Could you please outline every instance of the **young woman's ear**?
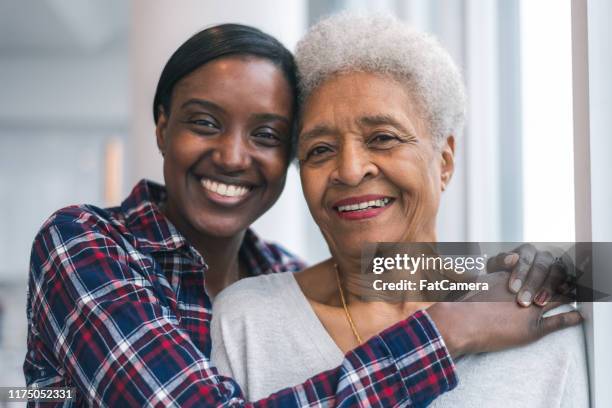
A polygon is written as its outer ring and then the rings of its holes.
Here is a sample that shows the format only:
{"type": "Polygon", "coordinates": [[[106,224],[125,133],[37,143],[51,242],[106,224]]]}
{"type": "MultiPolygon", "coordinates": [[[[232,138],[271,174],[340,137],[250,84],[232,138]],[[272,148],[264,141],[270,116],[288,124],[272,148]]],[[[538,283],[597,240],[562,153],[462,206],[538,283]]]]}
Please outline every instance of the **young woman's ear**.
{"type": "Polygon", "coordinates": [[[454,172],[454,163],[455,143],[455,139],[453,135],[449,135],[444,143],[441,147],[440,151],[441,155],[441,187],[442,191],[445,191],[451,179],[454,172]]]}
{"type": "Polygon", "coordinates": [[[156,125],[156,139],[158,148],[163,157],[164,156],[167,143],[166,136],[166,132],[167,128],[168,120],[166,113],[162,106],[160,104],[158,119],[156,125]]]}

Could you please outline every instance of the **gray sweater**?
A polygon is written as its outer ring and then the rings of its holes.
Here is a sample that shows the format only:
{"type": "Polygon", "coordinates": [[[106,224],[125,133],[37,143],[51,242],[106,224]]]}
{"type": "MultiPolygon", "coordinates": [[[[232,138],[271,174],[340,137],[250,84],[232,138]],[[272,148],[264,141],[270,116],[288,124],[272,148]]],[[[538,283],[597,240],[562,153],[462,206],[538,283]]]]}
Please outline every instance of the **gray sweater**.
{"type": "MultiPolygon", "coordinates": [[[[250,400],[260,399],[283,388],[301,383],[317,373],[339,366],[343,359],[343,354],[318,319],[292,274],[284,273],[244,279],[226,289],[215,299],[212,326],[212,360],[222,374],[234,377],[250,400]]],[[[499,352],[466,356],[455,361],[460,384],[453,390],[439,397],[431,406],[438,407],[573,407],[588,407],[588,386],[583,334],[580,326],[557,332],[529,345],[499,352]]]]}

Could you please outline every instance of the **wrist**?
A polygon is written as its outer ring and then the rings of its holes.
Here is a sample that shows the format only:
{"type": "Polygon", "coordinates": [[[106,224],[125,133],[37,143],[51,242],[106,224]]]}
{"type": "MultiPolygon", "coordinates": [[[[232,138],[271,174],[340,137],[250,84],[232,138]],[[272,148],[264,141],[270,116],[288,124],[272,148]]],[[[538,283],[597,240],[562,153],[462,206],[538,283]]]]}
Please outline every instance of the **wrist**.
{"type": "Polygon", "coordinates": [[[434,323],[443,340],[448,352],[453,359],[467,353],[469,347],[466,334],[461,332],[461,327],[459,323],[461,320],[454,316],[453,304],[441,302],[428,307],[427,312],[430,318],[434,323]]]}

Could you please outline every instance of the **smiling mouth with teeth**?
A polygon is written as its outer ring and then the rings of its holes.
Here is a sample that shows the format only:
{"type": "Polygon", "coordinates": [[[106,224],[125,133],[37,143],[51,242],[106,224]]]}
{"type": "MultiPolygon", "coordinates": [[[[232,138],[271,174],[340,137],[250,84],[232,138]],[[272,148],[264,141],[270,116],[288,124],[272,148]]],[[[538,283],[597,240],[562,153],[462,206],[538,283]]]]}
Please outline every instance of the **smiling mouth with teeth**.
{"type": "Polygon", "coordinates": [[[341,206],[336,207],[337,211],[340,212],[363,211],[372,208],[379,208],[384,207],[390,203],[391,199],[389,198],[385,198],[381,199],[373,200],[354,204],[341,206]]]}
{"type": "Polygon", "coordinates": [[[250,188],[245,186],[231,184],[227,184],[219,182],[204,178],[202,178],[201,183],[204,188],[210,191],[225,197],[240,197],[246,195],[250,190],[250,188]]]}

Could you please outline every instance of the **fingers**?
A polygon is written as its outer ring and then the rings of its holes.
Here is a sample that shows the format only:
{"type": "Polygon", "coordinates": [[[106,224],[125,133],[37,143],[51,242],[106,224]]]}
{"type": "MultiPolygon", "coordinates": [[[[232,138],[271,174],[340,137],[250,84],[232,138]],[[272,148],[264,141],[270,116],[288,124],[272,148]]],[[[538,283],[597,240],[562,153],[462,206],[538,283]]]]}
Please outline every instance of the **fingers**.
{"type": "Polygon", "coordinates": [[[577,284],[580,279],[584,274],[584,272],[578,269],[573,269],[570,273],[566,270],[564,278],[564,282],[560,285],[557,291],[560,293],[565,294],[569,293],[575,290],[577,286],[577,284]]]}
{"type": "Polygon", "coordinates": [[[540,337],[544,336],[553,332],[559,330],[576,325],[581,323],[583,319],[579,312],[575,311],[570,312],[562,313],[542,319],[541,326],[540,337]]]}
{"type": "Polygon", "coordinates": [[[575,297],[571,295],[567,296],[565,295],[561,295],[557,294],[545,305],[542,308],[543,313],[545,313],[560,306],[567,304],[572,303],[576,301],[575,297]]]}
{"type": "Polygon", "coordinates": [[[574,277],[568,276],[566,274],[565,279],[557,289],[557,293],[564,295],[567,295],[574,291],[576,287],[576,280],[574,277]]]}
{"type": "Polygon", "coordinates": [[[488,259],[487,264],[487,269],[488,273],[491,273],[499,271],[511,271],[519,260],[519,255],[514,252],[502,252],[497,255],[488,259]]]}
{"type": "Polygon", "coordinates": [[[541,286],[541,287],[534,298],[534,303],[540,306],[545,306],[552,298],[555,293],[565,294],[561,289],[561,285],[567,280],[566,270],[562,263],[555,261],[550,268],[548,275],[546,279],[541,286]]]}
{"type": "Polygon", "coordinates": [[[535,294],[539,292],[547,278],[549,274],[549,270],[554,261],[554,259],[551,253],[547,251],[537,251],[530,269],[524,281],[523,287],[519,292],[517,298],[519,305],[526,307],[532,303],[535,294]]]}
{"type": "Polygon", "coordinates": [[[509,289],[514,293],[518,293],[523,286],[536,255],[537,251],[533,245],[529,244],[525,244],[520,246],[517,250],[519,255],[519,259],[511,274],[509,281],[509,289]]]}

